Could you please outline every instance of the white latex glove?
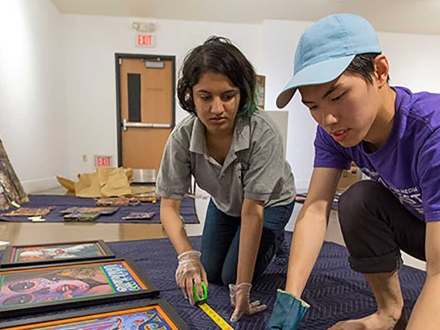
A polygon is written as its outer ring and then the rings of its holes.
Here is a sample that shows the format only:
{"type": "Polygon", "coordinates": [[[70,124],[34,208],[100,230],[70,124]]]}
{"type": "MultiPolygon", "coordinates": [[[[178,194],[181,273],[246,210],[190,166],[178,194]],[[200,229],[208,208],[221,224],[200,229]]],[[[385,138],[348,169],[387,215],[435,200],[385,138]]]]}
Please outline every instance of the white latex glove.
{"type": "Polygon", "coordinates": [[[201,297],[203,296],[203,289],[200,282],[204,281],[207,288],[208,285],[206,273],[202,264],[200,260],[201,253],[195,250],[191,250],[182,253],[178,257],[179,264],[175,274],[176,280],[177,285],[181,288],[184,295],[194,306],[195,302],[193,288],[194,283],[197,288],[198,295],[201,297]]]}
{"type": "Polygon", "coordinates": [[[231,284],[229,285],[231,302],[231,306],[235,308],[235,309],[231,317],[231,322],[236,322],[240,319],[243,314],[250,315],[263,311],[268,307],[265,304],[261,305],[259,300],[250,303],[250,293],[252,285],[249,283],[240,283],[242,284],[235,285],[231,284]]]}

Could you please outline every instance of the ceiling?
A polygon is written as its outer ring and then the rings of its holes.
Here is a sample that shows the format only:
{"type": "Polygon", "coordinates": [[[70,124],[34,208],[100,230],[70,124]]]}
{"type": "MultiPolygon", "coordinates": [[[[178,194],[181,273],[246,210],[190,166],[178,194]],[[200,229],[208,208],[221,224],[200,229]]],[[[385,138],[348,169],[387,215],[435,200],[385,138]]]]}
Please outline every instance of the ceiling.
{"type": "Polygon", "coordinates": [[[51,0],[62,14],[71,14],[116,16],[158,19],[220,22],[258,24],[266,19],[306,21],[315,21],[326,15],[336,13],[353,13],[361,15],[368,19],[378,31],[424,34],[440,34],[440,0],[51,0]]]}

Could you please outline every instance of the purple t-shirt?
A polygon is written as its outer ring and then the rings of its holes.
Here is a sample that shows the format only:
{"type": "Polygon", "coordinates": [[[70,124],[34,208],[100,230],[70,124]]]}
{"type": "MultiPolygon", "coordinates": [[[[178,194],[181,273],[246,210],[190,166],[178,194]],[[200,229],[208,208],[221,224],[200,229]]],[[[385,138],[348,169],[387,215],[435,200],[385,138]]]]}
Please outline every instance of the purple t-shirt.
{"type": "Polygon", "coordinates": [[[319,167],[348,169],[353,160],[364,174],[381,183],[386,187],[399,199],[402,204],[418,218],[427,222],[440,220],[440,94],[423,93],[413,93],[408,89],[400,87],[392,87],[396,91],[395,116],[392,131],[389,137],[383,146],[373,153],[366,153],[361,143],[353,147],[345,148],[335,141],[322,127],[318,126],[315,141],[315,156],[314,167],[319,167]]]}

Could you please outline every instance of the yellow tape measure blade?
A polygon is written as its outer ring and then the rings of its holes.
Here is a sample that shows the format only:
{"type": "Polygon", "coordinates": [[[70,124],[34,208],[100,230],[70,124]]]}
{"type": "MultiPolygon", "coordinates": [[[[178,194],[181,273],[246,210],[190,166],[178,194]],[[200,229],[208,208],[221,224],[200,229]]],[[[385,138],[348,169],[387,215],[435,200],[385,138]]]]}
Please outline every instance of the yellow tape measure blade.
{"type": "Polygon", "coordinates": [[[234,330],[223,318],[210,307],[207,303],[204,303],[199,305],[200,308],[218,325],[220,329],[225,330],[234,330]]]}

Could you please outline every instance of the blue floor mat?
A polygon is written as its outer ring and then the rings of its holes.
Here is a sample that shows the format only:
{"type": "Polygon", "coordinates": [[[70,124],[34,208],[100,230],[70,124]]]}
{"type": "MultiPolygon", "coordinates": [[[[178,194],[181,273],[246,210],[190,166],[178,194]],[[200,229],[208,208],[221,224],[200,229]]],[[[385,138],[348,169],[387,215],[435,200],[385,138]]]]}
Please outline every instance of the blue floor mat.
{"type": "MultiPolygon", "coordinates": [[[[307,285],[302,298],[312,306],[305,316],[298,329],[303,330],[309,329],[314,330],[326,329],[342,319],[359,318],[373,313],[376,308],[374,297],[362,275],[353,272],[349,267],[347,259],[348,254],[346,248],[337,244],[325,242],[307,285]]],[[[189,325],[193,329],[219,329],[200,309],[190,305],[184,298],[180,289],[176,286],[174,276],[177,263],[176,253],[167,239],[151,240],[117,242],[108,244],[118,257],[129,257],[134,259],[136,263],[143,271],[156,285],[161,292],[160,297],[166,299],[189,325]]],[[[268,309],[264,312],[250,316],[245,316],[237,323],[233,325],[235,329],[244,329],[248,330],[267,329],[267,324],[276,296],[276,290],[285,286],[287,263],[275,260],[254,285],[251,297],[268,305],[268,309]]],[[[399,274],[408,317],[425,281],[425,272],[404,265],[399,274]]],[[[230,305],[228,288],[211,284],[209,288],[208,304],[227,321],[230,317],[233,311],[230,305]]],[[[200,249],[200,237],[189,238],[195,249],[200,249]]],[[[286,233],[286,240],[290,243],[291,233],[286,233]]]]}

